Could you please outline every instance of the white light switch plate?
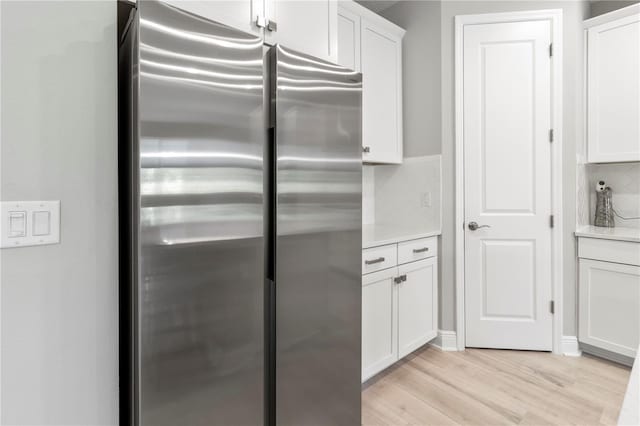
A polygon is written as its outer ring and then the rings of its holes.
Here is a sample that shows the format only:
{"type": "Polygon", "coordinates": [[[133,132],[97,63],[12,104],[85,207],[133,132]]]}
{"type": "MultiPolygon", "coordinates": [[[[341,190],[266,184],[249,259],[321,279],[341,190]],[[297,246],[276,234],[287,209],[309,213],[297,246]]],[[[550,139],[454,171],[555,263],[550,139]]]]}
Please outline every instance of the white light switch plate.
{"type": "Polygon", "coordinates": [[[1,236],[0,243],[0,248],[13,248],[39,245],[56,244],[60,242],[60,201],[2,201],[0,205],[0,232],[1,236]]]}

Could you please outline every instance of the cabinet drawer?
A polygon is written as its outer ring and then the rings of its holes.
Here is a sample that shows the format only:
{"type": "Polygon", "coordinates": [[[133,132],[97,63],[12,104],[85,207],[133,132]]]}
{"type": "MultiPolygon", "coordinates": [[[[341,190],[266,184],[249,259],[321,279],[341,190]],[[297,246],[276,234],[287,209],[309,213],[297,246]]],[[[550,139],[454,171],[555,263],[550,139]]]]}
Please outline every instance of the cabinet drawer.
{"type": "Polygon", "coordinates": [[[402,264],[427,258],[437,256],[437,237],[431,237],[429,238],[425,238],[403,242],[398,244],[398,264],[402,264]]]}
{"type": "Polygon", "coordinates": [[[393,244],[363,250],[362,261],[362,273],[365,274],[396,266],[397,264],[397,246],[393,244]]]}
{"type": "Polygon", "coordinates": [[[588,238],[580,237],[578,247],[578,257],[583,258],[640,266],[640,243],[625,241],[609,240],[593,238],[588,238]]]}

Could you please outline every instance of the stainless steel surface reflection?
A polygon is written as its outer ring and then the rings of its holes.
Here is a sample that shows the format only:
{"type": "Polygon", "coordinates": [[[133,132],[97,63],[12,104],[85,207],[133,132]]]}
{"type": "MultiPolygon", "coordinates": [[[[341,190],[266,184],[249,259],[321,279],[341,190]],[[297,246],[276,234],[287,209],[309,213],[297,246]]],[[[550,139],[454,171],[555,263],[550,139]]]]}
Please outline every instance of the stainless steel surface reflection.
{"type": "Polygon", "coordinates": [[[264,140],[262,43],[260,39],[211,22],[155,1],[139,1],[139,179],[140,209],[139,213],[140,265],[138,284],[139,355],[138,366],[139,420],[142,425],[255,425],[263,423],[263,158],[264,140]]]}
{"type": "Polygon", "coordinates": [[[360,425],[361,301],[361,76],[357,73],[275,45],[270,53],[274,71],[270,77],[275,98],[272,103],[277,155],[276,177],[277,195],[276,275],[276,420],[278,425],[360,425]]]}

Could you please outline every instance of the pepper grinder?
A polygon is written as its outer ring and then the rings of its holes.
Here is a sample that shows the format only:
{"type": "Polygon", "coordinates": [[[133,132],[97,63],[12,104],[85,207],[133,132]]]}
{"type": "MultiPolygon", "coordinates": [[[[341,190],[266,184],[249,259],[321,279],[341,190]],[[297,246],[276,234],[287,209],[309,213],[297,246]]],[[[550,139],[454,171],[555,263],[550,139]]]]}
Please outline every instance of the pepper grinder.
{"type": "Polygon", "coordinates": [[[599,181],[596,185],[596,206],[594,224],[595,226],[612,228],[615,226],[612,202],[612,189],[606,185],[604,181],[599,181]]]}

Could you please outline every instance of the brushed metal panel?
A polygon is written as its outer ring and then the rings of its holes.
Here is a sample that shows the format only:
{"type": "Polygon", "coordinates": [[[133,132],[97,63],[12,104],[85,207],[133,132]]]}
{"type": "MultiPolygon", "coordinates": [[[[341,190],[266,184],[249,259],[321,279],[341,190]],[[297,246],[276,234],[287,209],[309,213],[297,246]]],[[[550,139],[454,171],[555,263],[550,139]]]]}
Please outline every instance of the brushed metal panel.
{"type": "Polygon", "coordinates": [[[139,323],[138,395],[140,407],[139,422],[143,425],[255,425],[263,423],[263,293],[264,261],[263,218],[263,163],[264,135],[262,42],[259,38],[204,19],[159,2],[147,0],[139,3],[139,179],[137,190],[140,196],[139,237],[138,319],[139,323]]]}
{"type": "Polygon", "coordinates": [[[361,317],[361,187],[362,183],[361,154],[361,74],[284,48],[277,44],[270,52],[272,64],[271,84],[273,116],[275,120],[277,209],[276,214],[276,420],[278,425],[360,425],[361,317]]]}

